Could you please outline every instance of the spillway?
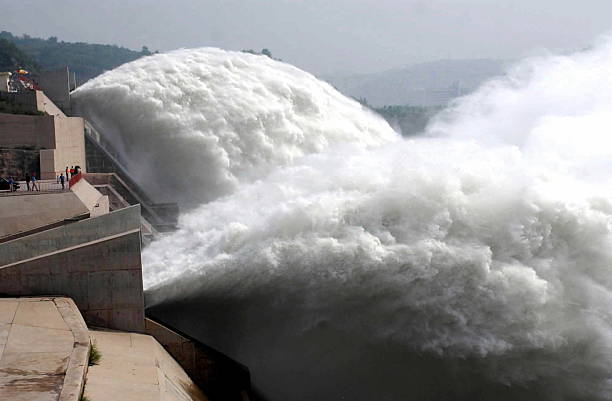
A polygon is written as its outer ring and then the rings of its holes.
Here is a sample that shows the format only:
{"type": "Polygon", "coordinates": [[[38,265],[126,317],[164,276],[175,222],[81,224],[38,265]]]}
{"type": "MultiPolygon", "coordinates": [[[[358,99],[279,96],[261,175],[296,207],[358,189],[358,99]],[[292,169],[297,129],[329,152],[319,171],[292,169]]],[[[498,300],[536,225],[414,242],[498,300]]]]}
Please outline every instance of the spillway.
{"type": "Polygon", "coordinates": [[[87,115],[106,129],[134,175],[152,188],[198,205],[181,216],[179,231],[147,247],[143,256],[149,311],[249,366],[258,392],[267,400],[604,400],[612,397],[612,273],[612,94],[612,42],[604,40],[592,49],[568,56],[549,56],[526,60],[442,112],[418,138],[401,139],[383,120],[305,72],[265,57],[207,49],[184,50],[147,57],[116,69],[84,85],[74,96],[87,115]]]}

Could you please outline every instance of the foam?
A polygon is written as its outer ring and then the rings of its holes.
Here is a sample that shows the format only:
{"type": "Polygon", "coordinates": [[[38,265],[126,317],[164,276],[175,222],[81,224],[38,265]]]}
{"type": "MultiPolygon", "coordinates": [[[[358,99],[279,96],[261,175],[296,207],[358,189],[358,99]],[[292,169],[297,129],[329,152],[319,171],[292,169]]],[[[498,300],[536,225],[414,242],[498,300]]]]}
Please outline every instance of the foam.
{"type": "Polygon", "coordinates": [[[335,144],[349,142],[368,148],[399,139],[397,135],[382,118],[364,109],[360,104],[341,95],[329,85],[294,67],[266,57],[209,48],[176,51],[142,58],[110,71],[78,88],[73,97],[76,109],[99,128],[120,154],[121,160],[138,181],[153,194],[170,194],[170,198],[199,202],[212,200],[230,193],[242,183],[258,179],[277,166],[290,164],[302,155],[324,151],[335,144]]]}
{"type": "MultiPolygon", "coordinates": [[[[255,180],[237,180],[228,196],[218,197],[181,217],[180,230],[148,247],[143,254],[149,307],[249,366],[256,386],[269,400],[346,399],[360,400],[453,399],[609,399],[611,395],[612,263],[612,149],[609,129],[612,125],[612,44],[606,41],[594,49],[569,56],[553,56],[529,60],[443,112],[419,139],[394,140],[382,124],[346,128],[356,133],[335,137],[334,130],[312,129],[318,144],[326,137],[335,138],[332,148],[298,152],[291,157],[266,159],[271,166],[255,180]]],[[[329,119],[341,118],[356,107],[351,101],[338,101],[338,107],[329,108],[329,119]]],[[[250,57],[251,68],[265,72],[271,61],[250,57]]],[[[164,90],[158,95],[152,92],[150,102],[163,109],[164,90]]],[[[248,85],[230,82],[230,88],[249,93],[248,85]]],[[[92,96],[106,90],[95,82],[90,85],[92,96]]],[[[244,142],[239,148],[258,153],[259,147],[244,142]]],[[[205,108],[211,100],[185,96],[205,108]]],[[[295,124],[319,125],[305,118],[295,124]]],[[[256,105],[275,109],[275,101],[256,105]]],[[[196,63],[183,68],[199,70],[196,63]]],[[[364,121],[377,121],[365,113],[364,121]]],[[[313,109],[325,106],[314,101],[313,109]]]]}

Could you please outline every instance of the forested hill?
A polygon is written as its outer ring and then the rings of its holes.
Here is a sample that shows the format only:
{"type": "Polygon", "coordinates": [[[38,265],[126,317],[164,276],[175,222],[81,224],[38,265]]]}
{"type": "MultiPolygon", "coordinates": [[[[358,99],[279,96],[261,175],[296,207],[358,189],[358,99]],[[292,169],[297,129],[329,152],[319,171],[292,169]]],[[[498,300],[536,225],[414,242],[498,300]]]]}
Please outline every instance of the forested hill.
{"type": "MultiPolygon", "coordinates": [[[[122,47],[111,45],[92,44],[80,42],[75,43],[60,41],[54,36],[47,39],[33,38],[28,35],[16,36],[3,30],[0,34],[0,40],[4,39],[12,43],[35,62],[39,65],[41,70],[53,70],[68,65],[72,71],[76,73],[78,83],[82,83],[104,72],[125,63],[150,54],[149,50],[144,46],[141,51],[135,51],[122,47]]],[[[0,57],[3,57],[4,49],[0,49],[0,57]]]]}
{"type": "Polygon", "coordinates": [[[0,39],[0,71],[12,71],[20,68],[24,68],[33,71],[37,71],[39,67],[32,57],[29,56],[19,49],[11,42],[4,39],[0,39]]]}
{"type": "Polygon", "coordinates": [[[372,109],[386,119],[393,128],[404,136],[410,136],[417,135],[423,132],[432,118],[444,108],[441,106],[433,106],[429,107],[402,105],[386,106],[372,109]]]}

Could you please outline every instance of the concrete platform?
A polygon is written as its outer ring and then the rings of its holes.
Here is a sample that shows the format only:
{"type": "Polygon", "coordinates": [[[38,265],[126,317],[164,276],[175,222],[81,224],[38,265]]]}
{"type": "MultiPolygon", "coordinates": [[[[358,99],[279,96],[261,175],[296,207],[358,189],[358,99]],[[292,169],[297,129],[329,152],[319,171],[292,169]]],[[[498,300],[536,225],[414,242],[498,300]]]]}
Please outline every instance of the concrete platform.
{"type": "Polygon", "coordinates": [[[70,191],[58,192],[44,192],[19,192],[7,193],[11,195],[0,196],[0,220],[2,223],[0,226],[0,238],[31,230],[36,228],[77,216],[83,215],[89,213],[89,209],[83,204],[76,194],[70,191]]]}
{"type": "Polygon", "coordinates": [[[0,400],[22,401],[79,401],[87,367],[90,342],[87,328],[75,304],[69,298],[0,298],[0,400]]]}
{"type": "Polygon", "coordinates": [[[103,195],[92,186],[84,180],[80,180],[69,189],[62,190],[60,185],[53,181],[41,181],[40,191],[27,191],[22,188],[16,192],[0,191],[0,219],[3,223],[0,227],[0,238],[27,231],[86,214],[94,217],[109,213],[109,202],[108,197],[103,195]]]}
{"type": "Polygon", "coordinates": [[[89,367],[84,394],[89,401],[114,401],[118,400],[141,401],[208,401],[205,396],[177,363],[153,337],[141,334],[103,331],[95,331],[91,330],[90,335],[101,355],[101,360],[99,365],[89,367]]]}

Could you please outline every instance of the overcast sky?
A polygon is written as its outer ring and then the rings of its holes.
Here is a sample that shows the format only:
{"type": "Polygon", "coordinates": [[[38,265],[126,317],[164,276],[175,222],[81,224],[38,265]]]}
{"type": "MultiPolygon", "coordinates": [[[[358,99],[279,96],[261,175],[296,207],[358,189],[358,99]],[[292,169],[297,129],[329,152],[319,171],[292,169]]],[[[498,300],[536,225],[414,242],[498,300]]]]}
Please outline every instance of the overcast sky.
{"type": "Polygon", "coordinates": [[[43,37],[56,36],[62,40],[116,44],[138,49],[143,45],[162,51],[183,47],[214,46],[232,50],[269,48],[274,55],[317,74],[340,72],[372,72],[398,67],[417,62],[448,58],[515,58],[547,50],[562,51],[586,47],[601,34],[612,31],[612,0],[190,0],[0,0],[0,30],[43,37]]]}

